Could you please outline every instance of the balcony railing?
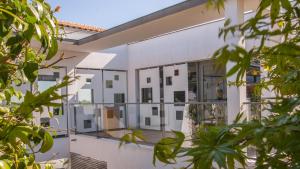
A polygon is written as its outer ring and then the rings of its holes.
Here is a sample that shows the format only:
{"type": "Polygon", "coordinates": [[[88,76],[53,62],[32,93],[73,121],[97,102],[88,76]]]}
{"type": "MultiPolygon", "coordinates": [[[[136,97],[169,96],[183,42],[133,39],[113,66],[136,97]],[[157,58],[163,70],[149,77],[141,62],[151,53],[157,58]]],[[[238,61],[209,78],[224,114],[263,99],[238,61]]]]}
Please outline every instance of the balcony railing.
{"type": "Polygon", "coordinates": [[[193,130],[197,125],[215,125],[226,124],[227,120],[227,102],[190,102],[188,103],[108,103],[97,103],[91,104],[87,103],[81,104],[70,104],[69,106],[71,129],[77,134],[83,134],[100,138],[120,139],[124,135],[129,133],[133,130],[142,130],[145,140],[140,143],[152,144],[164,137],[171,136],[173,131],[181,131],[188,134],[192,134],[193,130]]]}

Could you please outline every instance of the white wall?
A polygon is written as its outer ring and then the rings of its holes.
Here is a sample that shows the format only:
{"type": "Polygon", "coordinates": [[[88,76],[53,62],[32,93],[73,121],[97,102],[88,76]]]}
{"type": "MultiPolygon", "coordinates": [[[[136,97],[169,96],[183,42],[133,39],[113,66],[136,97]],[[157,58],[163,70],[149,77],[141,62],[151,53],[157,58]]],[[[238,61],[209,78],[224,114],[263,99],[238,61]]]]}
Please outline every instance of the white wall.
{"type": "MultiPolygon", "coordinates": [[[[139,77],[140,89],[139,87],[140,93],[140,100],[142,103],[142,88],[152,88],[152,103],[158,103],[160,102],[160,98],[159,73],[159,68],[155,68],[151,69],[139,70],[139,77]],[[147,84],[147,78],[150,78],[151,82],[147,84]]],[[[144,129],[152,129],[159,130],[160,128],[160,119],[159,112],[157,116],[153,116],[152,113],[152,107],[158,107],[158,112],[160,111],[159,105],[155,104],[141,104],[140,107],[140,127],[144,129]],[[146,127],[145,123],[145,119],[146,117],[150,117],[151,121],[151,125],[146,127]]],[[[131,85],[130,88],[132,87],[131,85]]]]}
{"type": "MultiPolygon", "coordinates": [[[[223,41],[217,37],[219,29],[223,25],[223,21],[219,21],[213,23],[200,26],[196,26],[196,27],[161,36],[155,38],[132,44],[128,45],[128,56],[129,60],[128,65],[128,84],[129,88],[128,90],[130,94],[129,97],[129,102],[137,102],[136,83],[135,81],[136,77],[136,69],[154,66],[186,62],[191,61],[201,60],[205,60],[210,58],[214,51],[223,45],[223,41]]],[[[131,119],[130,123],[134,123],[133,113],[131,119]]],[[[157,72],[157,76],[159,75],[157,72]]]]}
{"type": "Polygon", "coordinates": [[[48,152],[44,153],[40,153],[36,154],[36,160],[39,162],[43,162],[51,160],[56,159],[66,158],[69,157],[70,150],[69,137],[65,137],[67,138],[55,138],[54,140],[54,144],[52,148],[48,152]]]}
{"type": "MultiPolygon", "coordinates": [[[[164,72],[164,102],[174,102],[174,92],[177,91],[184,91],[185,93],[185,102],[188,101],[188,69],[187,64],[181,64],[179,65],[167,66],[163,68],[164,72]],[[166,86],[166,78],[168,77],[172,77],[172,85],[168,86],[167,84],[166,86]],[[174,73],[175,69],[179,71],[179,75],[175,77],[174,73]]],[[[176,111],[180,111],[184,112],[184,106],[176,106],[173,104],[166,104],[165,107],[165,118],[166,130],[174,130],[181,131],[182,127],[182,120],[176,120],[176,111]]]]}

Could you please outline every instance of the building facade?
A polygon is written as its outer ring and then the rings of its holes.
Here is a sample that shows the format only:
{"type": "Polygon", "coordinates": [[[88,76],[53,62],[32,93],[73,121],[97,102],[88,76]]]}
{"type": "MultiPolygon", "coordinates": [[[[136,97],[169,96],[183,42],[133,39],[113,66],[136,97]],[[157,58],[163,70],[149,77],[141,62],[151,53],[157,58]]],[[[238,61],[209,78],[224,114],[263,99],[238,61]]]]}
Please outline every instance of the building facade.
{"type": "MultiPolygon", "coordinates": [[[[225,10],[219,13],[215,10],[206,8],[206,0],[190,0],[108,30],[98,29],[64,22],[62,25],[67,33],[62,43],[57,57],[64,53],[65,59],[55,65],[56,69],[40,70],[37,85],[37,90],[42,91],[62,80],[65,75],[76,78],[75,82],[58,92],[69,95],[66,99],[61,101],[62,107],[50,109],[55,118],[51,119],[46,115],[36,115],[36,123],[56,129],[58,137],[52,151],[47,154],[41,154],[38,159],[45,162],[53,153],[58,152],[57,158],[67,157],[70,152],[107,162],[108,168],[117,169],[126,169],[155,168],[151,163],[153,143],[163,137],[168,136],[172,130],[181,131],[189,135],[192,131],[192,125],[214,125],[218,123],[231,123],[237,113],[241,110],[243,103],[250,99],[253,86],[260,78],[259,71],[259,65],[253,64],[254,73],[247,73],[247,80],[249,84],[247,88],[228,87],[228,82],[233,81],[235,77],[225,78],[226,72],[233,66],[229,64],[221,66],[211,57],[215,50],[228,43],[218,37],[219,29],[223,27],[225,20],[229,18],[233,21],[233,24],[241,22],[240,17],[246,19],[252,16],[259,1],[253,0],[229,0],[225,6],[225,10]],[[148,142],[139,147],[130,144],[118,150],[118,138],[129,132],[129,129],[142,129],[148,142]]],[[[250,49],[256,42],[245,42],[244,47],[250,49]]],[[[240,39],[232,38],[229,43],[236,44],[240,43],[240,39]]],[[[156,168],[164,167],[160,164],[156,168]]]]}

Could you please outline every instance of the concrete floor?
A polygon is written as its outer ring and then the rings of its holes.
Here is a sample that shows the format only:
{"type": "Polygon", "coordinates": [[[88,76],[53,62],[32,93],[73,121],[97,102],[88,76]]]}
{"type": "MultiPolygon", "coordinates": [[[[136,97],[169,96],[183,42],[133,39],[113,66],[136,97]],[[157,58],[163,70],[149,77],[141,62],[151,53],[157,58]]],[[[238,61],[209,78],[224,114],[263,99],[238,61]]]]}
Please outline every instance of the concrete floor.
{"type": "MultiPolygon", "coordinates": [[[[144,138],[145,136],[145,141],[141,140],[138,140],[138,143],[145,144],[152,144],[156,143],[161,139],[165,137],[172,137],[173,133],[168,131],[164,132],[157,130],[153,130],[139,129],[142,131],[144,138]]],[[[124,135],[132,132],[131,130],[125,129],[118,129],[120,130],[114,130],[104,131],[94,132],[84,133],[85,135],[96,136],[94,137],[104,138],[119,139],[124,136],[124,135]]]]}

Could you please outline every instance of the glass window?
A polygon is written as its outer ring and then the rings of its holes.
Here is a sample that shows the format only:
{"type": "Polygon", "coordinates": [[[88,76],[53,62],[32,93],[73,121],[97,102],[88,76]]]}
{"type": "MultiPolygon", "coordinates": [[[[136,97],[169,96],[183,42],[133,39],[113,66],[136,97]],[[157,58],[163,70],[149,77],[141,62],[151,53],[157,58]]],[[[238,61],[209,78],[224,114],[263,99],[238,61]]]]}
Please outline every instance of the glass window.
{"type": "Polygon", "coordinates": [[[57,116],[59,115],[63,115],[63,104],[62,107],[57,107],[53,108],[53,114],[57,116]]]}
{"type": "Polygon", "coordinates": [[[111,80],[106,80],[106,88],[113,88],[113,81],[111,80]]]}
{"type": "Polygon", "coordinates": [[[197,63],[189,63],[188,66],[188,91],[189,89],[188,95],[189,101],[197,101],[197,82],[198,84],[197,77],[197,63]]]}
{"type": "Polygon", "coordinates": [[[152,88],[142,88],[142,101],[143,103],[147,103],[152,102],[152,88]]]}
{"type": "Polygon", "coordinates": [[[185,102],[185,91],[175,91],[174,94],[174,102],[185,102]]]}
{"type": "Polygon", "coordinates": [[[149,117],[145,117],[145,124],[146,126],[150,126],[151,124],[151,118],[149,117]]]}
{"type": "Polygon", "coordinates": [[[92,79],[91,78],[87,78],[86,81],[86,83],[90,84],[92,81],[92,79]]]}
{"type": "Polygon", "coordinates": [[[176,111],[176,120],[183,120],[183,111],[176,111]]]}
{"type": "Polygon", "coordinates": [[[87,129],[92,127],[92,121],[90,120],[84,120],[84,129],[87,129]]]}
{"type": "Polygon", "coordinates": [[[119,75],[115,75],[114,78],[114,80],[118,81],[119,79],[119,75]]]}
{"type": "Polygon", "coordinates": [[[152,107],[152,115],[154,116],[158,116],[158,107],[152,107]]]}
{"type": "Polygon", "coordinates": [[[115,93],[114,96],[114,103],[125,103],[125,94],[123,93],[115,93]]]}
{"type": "Polygon", "coordinates": [[[50,125],[50,118],[46,117],[47,118],[40,118],[40,125],[44,127],[49,127],[50,125]]]}
{"type": "Polygon", "coordinates": [[[149,77],[147,77],[146,81],[148,82],[146,83],[151,83],[151,78],[149,77]]]}
{"type": "Polygon", "coordinates": [[[80,89],[78,92],[78,102],[81,103],[92,103],[93,101],[92,97],[93,99],[92,89],[80,89]]]}
{"type": "Polygon", "coordinates": [[[175,71],[174,69],[174,74],[175,76],[179,76],[179,70],[177,68],[175,71]]]}
{"type": "Polygon", "coordinates": [[[171,86],[172,84],[172,77],[170,76],[168,77],[166,77],[166,84],[167,86],[171,86]]]}
{"type": "Polygon", "coordinates": [[[120,110],[119,113],[119,118],[123,118],[123,110],[120,110]]]}
{"type": "MultiPolygon", "coordinates": [[[[177,103],[175,102],[179,103],[177,102],[184,103],[185,101],[185,91],[175,91],[174,94],[174,102],[177,103]]],[[[185,105],[179,104],[175,104],[175,106],[183,106],[185,105]]]]}

